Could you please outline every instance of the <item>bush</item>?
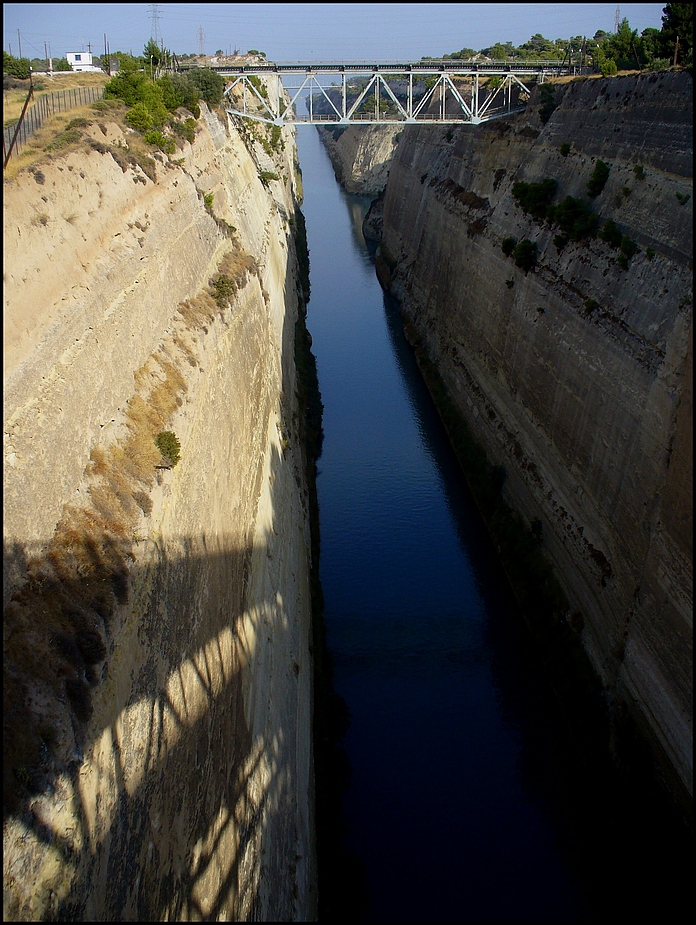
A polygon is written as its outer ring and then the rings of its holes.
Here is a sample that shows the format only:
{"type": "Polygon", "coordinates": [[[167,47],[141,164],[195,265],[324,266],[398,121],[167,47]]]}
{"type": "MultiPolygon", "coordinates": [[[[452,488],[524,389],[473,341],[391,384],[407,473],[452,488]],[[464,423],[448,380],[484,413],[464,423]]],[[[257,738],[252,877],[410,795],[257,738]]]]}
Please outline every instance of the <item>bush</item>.
{"type": "Polygon", "coordinates": [[[128,55],[119,55],[119,72],[104,86],[104,99],[120,99],[130,107],[135,106],[136,103],[143,101],[141,95],[141,87],[148,79],[145,74],[140,71],[136,60],[128,55]]]}
{"type": "Polygon", "coordinates": [[[571,144],[565,142],[560,145],[560,153],[563,157],[567,157],[570,152],[571,148],[571,144]]]}
{"type": "Polygon", "coordinates": [[[515,248],[513,254],[516,266],[524,270],[526,275],[536,264],[537,256],[537,243],[524,238],[515,248]]]}
{"type": "Polygon", "coordinates": [[[197,89],[199,98],[204,100],[208,106],[214,107],[221,101],[225,85],[224,79],[214,71],[206,68],[195,68],[188,72],[188,78],[197,89]]]}
{"type": "Polygon", "coordinates": [[[557,106],[555,99],[555,87],[551,84],[543,84],[540,88],[541,107],[539,113],[542,124],[547,124],[553,112],[557,106]]]}
{"type": "Polygon", "coordinates": [[[547,209],[547,221],[558,224],[563,232],[569,236],[570,240],[578,241],[587,236],[594,234],[598,221],[597,217],[588,204],[581,200],[568,196],[562,202],[547,209]]]}
{"type": "Polygon", "coordinates": [[[645,178],[645,174],[643,166],[639,164],[635,164],[633,170],[635,176],[638,180],[642,180],[645,178]]]}
{"type": "Polygon", "coordinates": [[[558,185],[556,180],[548,178],[536,183],[530,183],[518,181],[513,184],[512,193],[524,212],[542,220],[546,217],[547,211],[558,185]]]}
{"type": "Polygon", "coordinates": [[[510,257],[514,250],[517,243],[517,239],[513,237],[507,237],[502,241],[501,248],[503,252],[506,257],[510,257]]]}
{"type": "Polygon", "coordinates": [[[655,251],[652,247],[648,247],[647,249],[646,247],[646,256],[649,260],[653,259],[655,255],[655,251]]]}
{"type": "Polygon", "coordinates": [[[162,132],[156,129],[151,130],[146,132],[143,137],[145,142],[157,147],[161,150],[168,154],[174,153],[176,145],[173,139],[164,135],[162,132]]]}
{"type": "Polygon", "coordinates": [[[170,468],[176,465],[180,459],[180,442],[174,433],[170,431],[166,431],[158,434],[154,441],[162,456],[163,462],[170,468]]]}
{"type": "Polygon", "coordinates": [[[616,224],[612,219],[608,219],[605,223],[602,229],[598,234],[599,238],[607,243],[614,248],[620,248],[622,241],[622,236],[621,232],[616,224]]]}
{"type": "Polygon", "coordinates": [[[629,260],[635,255],[639,249],[637,243],[628,237],[624,235],[621,239],[620,246],[621,253],[629,260]]]}
{"type": "Polygon", "coordinates": [[[173,112],[180,107],[184,107],[194,115],[196,119],[200,117],[200,108],[198,103],[199,95],[198,87],[186,75],[173,73],[163,76],[156,81],[162,92],[162,100],[168,111],[173,112]]]}
{"type": "Polygon", "coordinates": [[[83,134],[77,129],[72,129],[63,131],[54,138],[51,142],[46,145],[46,151],[53,152],[61,150],[66,147],[79,141],[83,134]]]}
{"type": "Polygon", "coordinates": [[[559,253],[569,242],[569,236],[564,234],[554,236],[553,243],[559,253]]]}
{"type": "Polygon", "coordinates": [[[275,172],[263,170],[259,172],[259,176],[263,184],[266,185],[270,181],[275,181],[279,180],[279,176],[275,172]]]}
{"type": "Polygon", "coordinates": [[[19,79],[28,79],[31,71],[30,61],[26,58],[17,58],[3,51],[3,73],[8,74],[19,79]]]}
{"type": "Polygon", "coordinates": [[[129,126],[143,133],[147,132],[153,125],[153,118],[145,103],[141,101],[137,103],[126,113],[125,120],[129,126]]]}
{"type": "Polygon", "coordinates": [[[227,276],[222,274],[213,282],[213,295],[219,307],[222,308],[227,304],[234,294],[236,290],[235,283],[227,276]]]}
{"type": "Polygon", "coordinates": [[[192,118],[188,118],[185,122],[173,121],[172,126],[173,131],[179,136],[184,138],[191,144],[193,144],[195,137],[195,129],[196,121],[192,118]]]}
{"type": "Polygon", "coordinates": [[[590,180],[587,185],[588,195],[592,198],[596,198],[603,190],[609,175],[610,169],[608,165],[600,159],[596,164],[590,180]]]}

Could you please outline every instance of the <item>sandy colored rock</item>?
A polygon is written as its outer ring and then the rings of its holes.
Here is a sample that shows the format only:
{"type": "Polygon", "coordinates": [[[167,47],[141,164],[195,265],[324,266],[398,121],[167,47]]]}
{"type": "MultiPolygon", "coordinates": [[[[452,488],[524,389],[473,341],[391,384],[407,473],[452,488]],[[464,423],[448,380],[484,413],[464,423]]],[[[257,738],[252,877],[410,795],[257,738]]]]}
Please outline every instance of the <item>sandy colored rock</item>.
{"type": "Polygon", "coordinates": [[[53,777],[4,824],[5,917],[26,920],[60,916],[98,920],[309,920],[317,914],[312,804],[309,543],[303,455],[298,436],[293,339],[298,311],[295,247],[288,218],[294,214],[294,143],[290,130],[273,166],[288,179],[265,187],[258,175],[267,163],[263,149],[203,109],[195,144],[158,163],[156,184],[135,167],[124,170],[107,154],[74,152],[45,166],[43,185],[24,173],[5,187],[5,544],[15,552],[6,563],[6,597],[21,593],[27,559],[40,560],[68,503],[89,506],[89,459],[97,447],[105,460],[128,431],[130,402],[170,370],[179,404],[168,425],[181,441],[181,462],[153,477],[146,509],[128,537],[127,588],[108,629],[106,657],[92,695],[93,715],[82,727],[46,686],[44,708],[53,718],[53,777]],[[209,321],[178,309],[203,291],[231,253],[252,258],[240,289],[209,321]],[[204,205],[203,194],[213,193],[213,217],[204,205]]]}

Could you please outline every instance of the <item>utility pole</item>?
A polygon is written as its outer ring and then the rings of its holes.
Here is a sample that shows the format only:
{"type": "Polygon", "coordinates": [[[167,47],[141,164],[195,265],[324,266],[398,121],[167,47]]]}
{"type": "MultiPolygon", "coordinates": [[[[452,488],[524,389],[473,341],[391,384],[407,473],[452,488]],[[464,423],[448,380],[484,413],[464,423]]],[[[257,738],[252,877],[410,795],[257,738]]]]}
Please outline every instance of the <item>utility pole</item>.
{"type": "Polygon", "coordinates": [[[22,58],[21,41],[20,31],[21,30],[17,29],[18,38],[19,46],[19,56],[20,60],[22,58]]]}
{"type": "Polygon", "coordinates": [[[677,35],[675,46],[674,58],[673,62],[673,66],[677,65],[678,50],[679,44],[679,36],[677,35]]]}

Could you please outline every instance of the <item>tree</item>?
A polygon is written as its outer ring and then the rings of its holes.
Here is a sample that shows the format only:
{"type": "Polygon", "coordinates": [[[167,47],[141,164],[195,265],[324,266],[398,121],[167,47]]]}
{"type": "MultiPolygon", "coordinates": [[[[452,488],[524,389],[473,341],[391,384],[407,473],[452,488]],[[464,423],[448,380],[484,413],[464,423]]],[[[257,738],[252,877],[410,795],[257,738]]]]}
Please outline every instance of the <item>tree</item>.
{"type": "Polygon", "coordinates": [[[141,100],[140,87],[147,79],[145,73],[141,72],[137,60],[133,57],[123,53],[118,53],[119,71],[106,85],[104,91],[105,98],[122,99],[129,108],[141,100]]]}
{"type": "Polygon", "coordinates": [[[180,107],[184,107],[192,113],[197,119],[200,115],[200,108],[198,104],[199,93],[196,86],[185,74],[166,74],[155,82],[162,88],[162,100],[168,111],[173,112],[180,107]]]}
{"type": "Polygon", "coordinates": [[[678,38],[679,44],[679,58],[684,58],[693,47],[693,4],[687,3],[667,3],[663,10],[662,21],[662,34],[666,53],[671,57],[674,53],[675,46],[678,38]]]}
{"type": "Polygon", "coordinates": [[[66,58],[61,58],[54,64],[54,70],[63,72],[72,71],[73,69],[69,62],[68,62],[66,58]]]}
{"type": "Polygon", "coordinates": [[[154,38],[150,38],[144,47],[143,51],[143,55],[146,65],[152,64],[153,67],[158,67],[162,59],[162,52],[160,48],[157,44],[154,38]]]}
{"type": "Polygon", "coordinates": [[[637,63],[634,50],[638,39],[638,30],[631,30],[628,19],[624,18],[621,23],[618,32],[608,37],[603,44],[606,58],[614,61],[618,69],[634,69],[637,63]]]}
{"type": "Polygon", "coordinates": [[[221,100],[225,84],[224,79],[214,71],[204,68],[196,68],[189,71],[188,76],[197,89],[199,98],[204,100],[210,106],[216,106],[221,100]]]}
{"type": "Polygon", "coordinates": [[[30,75],[30,61],[26,58],[17,58],[3,51],[3,72],[19,79],[27,79],[30,75]]]}
{"type": "Polygon", "coordinates": [[[642,31],[638,46],[641,59],[643,64],[649,65],[655,60],[663,57],[662,52],[663,38],[660,30],[652,27],[648,27],[642,31]]]}

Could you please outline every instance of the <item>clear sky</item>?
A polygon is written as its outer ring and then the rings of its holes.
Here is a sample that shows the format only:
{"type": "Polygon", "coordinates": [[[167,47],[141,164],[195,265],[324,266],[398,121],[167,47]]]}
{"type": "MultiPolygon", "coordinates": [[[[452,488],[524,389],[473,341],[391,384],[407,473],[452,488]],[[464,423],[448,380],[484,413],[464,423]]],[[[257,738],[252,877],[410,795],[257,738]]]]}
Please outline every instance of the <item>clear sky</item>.
{"type": "MultiPolygon", "coordinates": [[[[613,31],[617,4],[611,3],[496,4],[492,3],[422,3],[417,4],[377,3],[341,3],[143,4],[4,3],[3,48],[16,56],[19,52],[18,29],[23,57],[44,57],[44,42],[49,44],[52,57],[62,57],[68,52],[88,50],[88,42],[96,55],[103,51],[105,32],[111,49],[140,54],[152,31],[152,7],[157,7],[159,33],[166,47],[177,53],[198,53],[202,27],[204,52],[259,49],[273,61],[326,60],[417,60],[423,56],[437,57],[469,46],[477,50],[500,41],[521,45],[537,32],[550,39],[593,34],[598,30],[613,31]]],[[[628,18],[631,29],[660,28],[664,3],[621,3],[619,16],[628,18]]]]}

